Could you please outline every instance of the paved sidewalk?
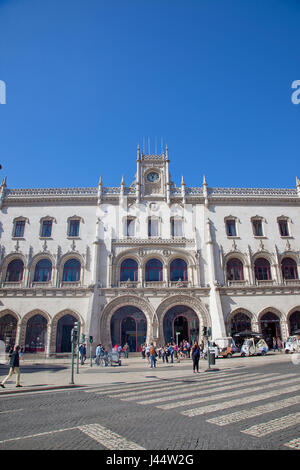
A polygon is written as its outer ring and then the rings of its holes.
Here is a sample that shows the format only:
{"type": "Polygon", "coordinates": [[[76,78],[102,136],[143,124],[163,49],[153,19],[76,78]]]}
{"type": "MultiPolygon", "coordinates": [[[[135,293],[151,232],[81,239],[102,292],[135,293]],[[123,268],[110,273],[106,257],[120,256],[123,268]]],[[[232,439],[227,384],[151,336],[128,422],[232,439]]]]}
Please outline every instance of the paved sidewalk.
{"type": "MultiPolygon", "coordinates": [[[[79,365],[79,374],[76,373],[76,359],[74,363],[74,385],[70,384],[71,376],[71,360],[67,358],[63,359],[26,359],[20,362],[22,388],[15,388],[15,375],[7,382],[4,389],[0,388],[0,395],[15,393],[22,393],[32,391],[83,386],[94,387],[101,385],[120,384],[136,382],[155,381],[159,379],[174,379],[193,376],[191,359],[183,359],[180,363],[168,364],[159,361],[158,367],[151,369],[147,362],[140,357],[132,357],[128,359],[122,358],[122,366],[100,367],[94,364],[90,367],[89,358],[83,366],[79,365]]],[[[242,358],[238,356],[230,359],[217,359],[216,364],[210,367],[219,371],[207,372],[208,364],[204,359],[200,359],[200,366],[201,374],[217,374],[225,370],[242,370],[254,367],[277,363],[285,363],[292,364],[291,356],[278,353],[270,354],[264,357],[258,357],[242,358]]],[[[0,382],[7,374],[9,369],[8,365],[0,364],[0,382]]]]}

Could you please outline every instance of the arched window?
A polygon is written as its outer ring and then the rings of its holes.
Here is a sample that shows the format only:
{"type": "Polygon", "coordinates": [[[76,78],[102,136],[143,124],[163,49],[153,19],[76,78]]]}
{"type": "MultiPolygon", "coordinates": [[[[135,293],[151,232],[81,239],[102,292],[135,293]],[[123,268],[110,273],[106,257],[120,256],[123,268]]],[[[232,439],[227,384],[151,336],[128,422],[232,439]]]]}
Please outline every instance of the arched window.
{"type": "Polygon", "coordinates": [[[146,264],[145,273],[145,278],[146,282],[151,281],[162,281],[163,279],[163,266],[161,262],[157,259],[151,259],[153,260],[149,260],[146,264]]]}
{"type": "Polygon", "coordinates": [[[52,268],[52,262],[47,259],[42,259],[36,264],[34,276],[34,282],[47,282],[51,280],[52,268]]]}
{"type": "Polygon", "coordinates": [[[80,280],[80,274],[81,266],[80,262],[76,259],[70,259],[65,263],[63,271],[63,282],[75,282],[80,280]]]}
{"type": "Polygon", "coordinates": [[[255,276],[256,280],[271,280],[271,276],[270,263],[264,258],[259,258],[255,261],[254,266],[255,276]]]}
{"type": "Polygon", "coordinates": [[[24,265],[23,261],[19,259],[14,259],[16,260],[11,261],[8,265],[6,273],[6,282],[18,282],[22,281],[23,277],[24,265]]]}
{"type": "Polygon", "coordinates": [[[235,281],[244,280],[243,270],[243,266],[242,262],[238,259],[237,258],[233,258],[227,261],[227,279],[230,281],[235,281]]]}
{"type": "Polygon", "coordinates": [[[180,259],[175,259],[171,262],[170,267],[170,281],[176,282],[180,280],[183,281],[188,281],[187,264],[184,260],[180,259]]]}
{"type": "Polygon", "coordinates": [[[295,335],[295,331],[300,330],[300,311],[295,311],[290,315],[289,320],[289,330],[291,335],[295,335]]]}
{"type": "Polygon", "coordinates": [[[138,279],[138,263],[133,259],[127,259],[122,262],[120,270],[120,280],[121,282],[130,281],[137,281],[138,279]]]}
{"type": "Polygon", "coordinates": [[[291,258],[284,258],[282,262],[282,272],[283,278],[288,280],[291,279],[298,279],[297,265],[295,261],[291,258]]]}

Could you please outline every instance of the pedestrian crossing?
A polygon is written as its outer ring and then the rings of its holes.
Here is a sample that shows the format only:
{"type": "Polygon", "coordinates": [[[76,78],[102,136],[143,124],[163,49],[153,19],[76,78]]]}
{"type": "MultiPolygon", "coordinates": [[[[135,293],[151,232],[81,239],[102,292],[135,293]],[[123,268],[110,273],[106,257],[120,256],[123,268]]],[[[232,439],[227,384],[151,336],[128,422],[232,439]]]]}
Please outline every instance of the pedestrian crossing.
{"type": "Polygon", "coordinates": [[[138,405],[145,406],[152,406],[160,410],[176,412],[183,416],[191,419],[201,417],[208,423],[215,426],[232,426],[245,435],[254,438],[267,438],[275,433],[286,431],[290,440],[282,445],[291,449],[300,449],[300,378],[299,373],[266,373],[231,370],[205,375],[201,374],[188,378],[182,378],[174,380],[161,380],[131,384],[124,384],[104,389],[87,390],[86,392],[98,395],[103,395],[126,402],[134,402],[138,405]],[[295,436],[290,435],[295,432],[295,436]]]}

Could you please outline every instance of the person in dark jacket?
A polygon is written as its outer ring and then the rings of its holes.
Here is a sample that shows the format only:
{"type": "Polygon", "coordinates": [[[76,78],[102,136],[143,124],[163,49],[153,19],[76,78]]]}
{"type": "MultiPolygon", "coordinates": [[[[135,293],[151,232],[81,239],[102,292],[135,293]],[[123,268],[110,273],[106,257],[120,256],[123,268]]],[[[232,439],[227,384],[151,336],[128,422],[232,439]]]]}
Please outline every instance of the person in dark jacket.
{"type": "Polygon", "coordinates": [[[196,369],[198,374],[199,372],[199,366],[200,352],[200,348],[197,341],[195,341],[193,346],[192,349],[193,370],[193,373],[196,373],[196,369]]]}
{"type": "Polygon", "coordinates": [[[10,377],[15,373],[16,375],[16,387],[22,387],[22,385],[20,385],[20,379],[19,360],[19,356],[20,346],[16,346],[15,349],[10,358],[10,367],[9,374],[5,378],[0,385],[3,388],[5,388],[5,384],[10,377]]]}

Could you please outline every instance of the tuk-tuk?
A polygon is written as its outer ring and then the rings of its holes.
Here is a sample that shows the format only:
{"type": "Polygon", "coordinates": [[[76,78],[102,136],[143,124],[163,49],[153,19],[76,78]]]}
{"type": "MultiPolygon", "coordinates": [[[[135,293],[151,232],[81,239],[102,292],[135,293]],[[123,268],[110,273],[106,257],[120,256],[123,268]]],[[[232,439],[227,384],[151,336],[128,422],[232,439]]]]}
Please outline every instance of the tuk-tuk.
{"type": "Polygon", "coordinates": [[[241,357],[245,357],[247,354],[248,356],[255,355],[259,355],[264,356],[269,350],[268,346],[264,339],[257,337],[258,338],[252,337],[244,340],[244,342],[241,348],[241,357]]]}
{"type": "Polygon", "coordinates": [[[285,353],[287,354],[289,353],[300,352],[300,335],[293,335],[288,338],[285,344],[285,353]]]}
{"type": "Polygon", "coordinates": [[[215,339],[215,343],[217,346],[218,351],[218,356],[227,358],[231,358],[233,354],[239,351],[232,337],[223,337],[225,338],[221,338],[215,339]]]}
{"type": "Polygon", "coordinates": [[[121,366],[121,362],[119,352],[114,349],[112,349],[110,353],[108,355],[108,361],[110,365],[110,366],[115,365],[121,366]]]}

